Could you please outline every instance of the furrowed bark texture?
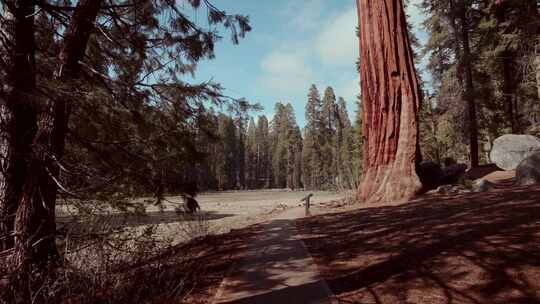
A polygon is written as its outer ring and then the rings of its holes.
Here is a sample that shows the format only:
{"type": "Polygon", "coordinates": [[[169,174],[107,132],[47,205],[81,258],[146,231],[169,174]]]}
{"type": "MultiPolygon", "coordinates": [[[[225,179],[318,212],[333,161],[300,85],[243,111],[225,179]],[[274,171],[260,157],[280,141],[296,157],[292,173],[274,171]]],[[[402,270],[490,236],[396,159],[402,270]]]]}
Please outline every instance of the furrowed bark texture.
{"type": "Polygon", "coordinates": [[[416,162],[419,157],[418,140],[418,113],[421,102],[421,96],[408,35],[402,0],[357,0],[360,32],[360,69],[362,96],[363,134],[364,138],[363,153],[362,181],[358,190],[358,199],[362,202],[399,202],[411,199],[421,190],[421,184],[416,173],[416,162]]]}
{"type": "Polygon", "coordinates": [[[0,224],[1,246],[3,250],[12,248],[14,243],[14,220],[24,183],[29,151],[36,129],[36,115],[33,107],[35,100],[34,96],[35,90],[35,61],[34,18],[34,2],[29,0],[21,1],[6,1],[5,5],[6,11],[5,18],[6,22],[3,26],[3,31],[10,41],[3,54],[3,68],[6,72],[4,84],[6,88],[5,95],[2,105],[2,144],[8,144],[1,149],[2,163],[2,176],[0,200],[0,224]]]}
{"type": "MultiPolygon", "coordinates": [[[[15,269],[29,269],[30,265],[45,266],[57,255],[55,244],[56,225],[55,220],[55,205],[59,179],[59,163],[64,153],[65,139],[67,132],[70,110],[73,102],[68,95],[52,99],[44,97],[40,99],[36,130],[29,154],[29,161],[25,173],[25,178],[15,221],[15,229],[17,236],[15,243],[14,264],[15,269]]],[[[69,82],[78,77],[80,70],[79,62],[83,60],[89,37],[93,31],[96,18],[102,1],[92,0],[81,0],[78,4],[66,33],[63,50],[60,55],[60,67],[56,74],[57,79],[64,82],[69,82]]]]}

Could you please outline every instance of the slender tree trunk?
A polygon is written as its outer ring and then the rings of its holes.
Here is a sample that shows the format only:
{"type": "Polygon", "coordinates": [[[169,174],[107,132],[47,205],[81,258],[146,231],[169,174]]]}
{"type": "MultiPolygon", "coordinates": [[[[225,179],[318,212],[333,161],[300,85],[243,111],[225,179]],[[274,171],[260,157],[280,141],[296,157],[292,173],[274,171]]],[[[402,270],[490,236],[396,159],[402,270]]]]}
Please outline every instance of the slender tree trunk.
{"type": "Polygon", "coordinates": [[[538,94],[538,98],[540,101],[540,38],[539,41],[537,43],[536,50],[535,63],[536,79],[536,83],[538,94]]]}
{"type": "Polygon", "coordinates": [[[437,119],[436,119],[433,107],[432,99],[430,98],[429,97],[427,104],[430,117],[430,119],[432,134],[434,140],[434,144],[436,147],[435,155],[436,159],[437,164],[441,164],[441,159],[440,146],[437,135],[438,135],[438,126],[437,119]]]}
{"type": "Polygon", "coordinates": [[[9,135],[7,127],[10,120],[10,113],[6,105],[6,101],[2,99],[0,106],[0,182],[0,252],[12,248],[13,244],[13,239],[10,235],[13,229],[12,221],[10,218],[14,212],[9,210],[8,205],[6,200],[8,183],[7,176],[10,154],[9,135]]]}
{"type": "Polygon", "coordinates": [[[510,123],[511,131],[514,135],[515,134],[519,133],[518,126],[516,111],[517,110],[514,103],[514,99],[515,93],[513,75],[514,75],[513,68],[513,54],[508,51],[503,53],[503,57],[502,61],[503,67],[503,92],[505,100],[507,118],[510,123]]]}
{"type": "Polygon", "coordinates": [[[465,78],[465,83],[464,98],[467,103],[469,122],[468,120],[468,125],[470,141],[470,163],[471,167],[478,167],[479,163],[478,131],[478,129],[474,92],[470,46],[469,29],[469,23],[466,14],[467,13],[465,0],[461,0],[459,10],[459,18],[461,22],[461,37],[463,49],[461,64],[462,65],[465,78]]]}
{"type": "Polygon", "coordinates": [[[365,202],[399,202],[411,199],[423,188],[416,173],[416,162],[419,155],[418,146],[418,113],[421,102],[421,98],[407,26],[402,0],[357,0],[360,29],[360,71],[362,92],[363,130],[364,141],[363,150],[363,178],[358,190],[358,200],[365,202]]]}

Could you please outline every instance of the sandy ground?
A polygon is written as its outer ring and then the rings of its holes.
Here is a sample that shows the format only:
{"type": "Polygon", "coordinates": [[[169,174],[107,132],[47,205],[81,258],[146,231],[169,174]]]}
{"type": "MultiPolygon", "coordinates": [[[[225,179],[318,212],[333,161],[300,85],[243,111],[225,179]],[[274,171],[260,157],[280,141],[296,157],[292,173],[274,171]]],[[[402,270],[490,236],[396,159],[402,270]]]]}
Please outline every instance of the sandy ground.
{"type": "MultiPolygon", "coordinates": [[[[157,227],[157,234],[166,240],[176,243],[183,242],[196,237],[208,234],[217,234],[226,233],[234,229],[240,229],[254,224],[263,222],[283,211],[294,207],[301,206],[300,200],[309,193],[315,194],[311,199],[311,204],[315,210],[325,203],[345,198],[349,193],[324,192],[320,191],[313,192],[277,190],[260,190],[256,191],[239,191],[204,193],[196,196],[202,210],[195,215],[183,214],[175,211],[184,204],[181,197],[167,197],[163,212],[159,210],[157,206],[150,204],[146,209],[146,214],[142,216],[128,215],[116,212],[111,212],[103,217],[107,227],[132,227],[134,231],[141,231],[153,224],[157,227]]],[[[64,205],[59,205],[57,212],[61,222],[70,220],[77,213],[64,205]]],[[[137,200],[142,202],[146,199],[142,198],[137,200]]]]}
{"type": "MultiPolygon", "coordinates": [[[[201,208],[200,217],[204,222],[195,223],[192,221],[188,221],[192,226],[181,221],[170,224],[165,228],[174,230],[180,228],[188,229],[185,234],[192,234],[197,237],[198,231],[192,231],[199,229],[208,229],[208,233],[217,234],[226,233],[234,229],[240,229],[254,224],[263,222],[275,216],[279,213],[283,211],[294,207],[301,206],[300,200],[311,192],[297,191],[270,190],[266,191],[247,191],[227,192],[205,193],[198,196],[197,199],[201,208]]],[[[347,193],[325,192],[312,192],[314,195],[311,200],[311,204],[316,206],[322,203],[341,199],[347,196],[347,193]]],[[[182,200],[180,197],[173,197],[168,199],[172,202],[181,204],[182,200]]],[[[166,210],[173,210],[175,205],[169,203],[166,210]]]]}
{"type": "MultiPolygon", "coordinates": [[[[231,229],[238,229],[266,220],[282,210],[302,205],[300,200],[311,192],[287,191],[277,190],[275,191],[257,191],[214,193],[210,193],[204,194],[198,197],[201,208],[204,212],[208,212],[212,214],[227,214],[228,216],[218,219],[210,220],[212,226],[216,233],[226,232],[231,229]]],[[[342,199],[347,195],[346,193],[326,192],[313,192],[314,196],[311,199],[311,204],[315,206],[325,202],[342,199]]]]}

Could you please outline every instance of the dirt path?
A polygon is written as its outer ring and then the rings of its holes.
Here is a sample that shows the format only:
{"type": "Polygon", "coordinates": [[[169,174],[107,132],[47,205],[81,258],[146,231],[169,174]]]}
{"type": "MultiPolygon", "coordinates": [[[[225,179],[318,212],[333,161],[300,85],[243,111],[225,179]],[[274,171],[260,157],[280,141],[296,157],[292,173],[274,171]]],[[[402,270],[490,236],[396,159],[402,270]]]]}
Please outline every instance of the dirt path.
{"type": "Polygon", "coordinates": [[[223,281],[216,295],[215,304],[235,303],[332,303],[330,290],[325,281],[320,278],[316,265],[306,248],[298,233],[295,223],[296,219],[304,216],[304,208],[294,208],[281,214],[269,222],[262,225],[258,228],[259,232],[246,242],[248,246],[245,251],[243,260],[233,266],[233,270],[223,281]]]}

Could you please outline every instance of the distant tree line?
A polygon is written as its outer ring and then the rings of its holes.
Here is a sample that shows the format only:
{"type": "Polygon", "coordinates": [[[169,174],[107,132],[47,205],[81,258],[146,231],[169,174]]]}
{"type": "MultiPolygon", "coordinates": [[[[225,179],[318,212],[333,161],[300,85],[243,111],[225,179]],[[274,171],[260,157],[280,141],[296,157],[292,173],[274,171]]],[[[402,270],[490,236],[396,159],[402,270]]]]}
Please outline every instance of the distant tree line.
{"type": "Polygon", "coordinates": [[[326,190],[355,189],[359,179],[361,158],[359,122],[351,123],[346,106],[345,100],[341,97],[337,99],[332,88],[328,86],[322,98],[314,84],[309,90],[306,108],[306,125],[303,131],[298,125],[292,105],[278,102],[275,106],[273,118],[269,120],[265,115],[250,117],[245,109],[232,113],[210,113],[214,125],[213,133],[218,137],[201,132],[197,138],[199,148],[206,153],[206,161],[185,171],[192,176],[201,189],[214,190],[249,189],[277,188],[326,190]]]}

